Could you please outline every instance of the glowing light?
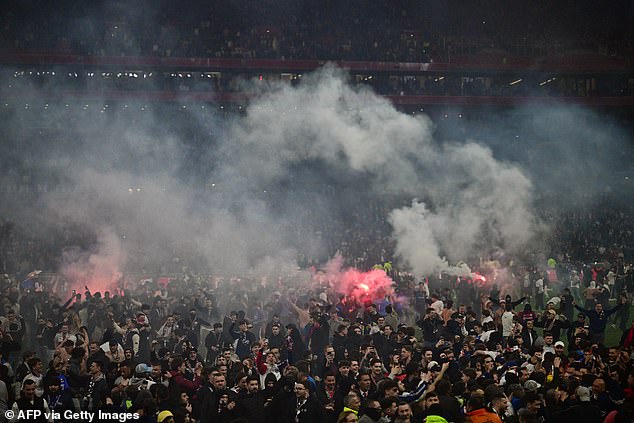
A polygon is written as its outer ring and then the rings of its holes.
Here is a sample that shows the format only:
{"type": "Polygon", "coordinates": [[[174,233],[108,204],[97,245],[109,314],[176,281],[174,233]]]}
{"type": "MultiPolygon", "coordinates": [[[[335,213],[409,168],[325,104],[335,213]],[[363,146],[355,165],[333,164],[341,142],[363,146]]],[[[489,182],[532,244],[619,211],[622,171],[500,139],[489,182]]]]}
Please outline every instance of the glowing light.
{"type": "Polygon", "coordinates": [[[487,281],[487,278],[483,275],[476,273],[475,272],[472,276],[474,281],[478,281],[484,283],[487,281]]]}
{"type": "Polygon", "coordinates": [[[362,272],[356,269],[345,269],[342,267],[343,263],[343,259],[339,256],[333,259],[327,264],[323,275],[323,279],[328,281],[335,291],[342,294],[354,296],[363,303],[383,298],[387,295],[392,295],[394,292],[392,279],[386,273],[383,269],[374,269],[367,272],[362,272]]]}

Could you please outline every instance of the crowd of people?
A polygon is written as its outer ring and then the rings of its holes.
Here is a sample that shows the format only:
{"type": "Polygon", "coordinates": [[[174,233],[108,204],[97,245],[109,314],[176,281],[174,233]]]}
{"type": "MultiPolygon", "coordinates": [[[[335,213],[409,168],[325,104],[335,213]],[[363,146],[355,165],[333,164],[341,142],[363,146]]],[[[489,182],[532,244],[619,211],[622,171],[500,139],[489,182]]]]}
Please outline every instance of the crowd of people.
{"type": "MultiPolygon", "coordinates": [[[[315,221],[314,235],[326,244],[325,258],[300,251],[299,263],[304,269],[321,265],[328,258],[340,253],[346,265],[365,270],[379,263],[394,281],[389,290],[372,289],[359,298],[316,270],[276,276],[229,277],[194,271],[184,257],[174,261],[169,276],[126,275],[110,287],[89,280],[68,280],[31,269],[55,269],[59,252],[78,243],[75,227],[64,227],[44,240],[19,232],[11,221],[0,221],[0,264],[6,273],[0,280],[0,421],[88,421],[309,423],[486,422],[631,422],[634,418],[634,326],[630,314],[634,283],[632,216],[627,208],[559,214],[549,241],[555,260],[483,260],[472,276],[414,275],[399,269],[385,216],[391,208],[382,199],[338,221],[315,221]]],[[[91,56],[186,57],[356,60],[400,62],[451,62],[452,56],[490,49],[542,56],[580,48],[628,58],[632,53],[633,39],[602,32],[599,24],[570,40],[555,31],[559,22],[554,13],[548,31],[541,31],[540,7],[530,7],[530,22],[520,28],[501,9],[481,17],[478,2],[458,8],[427,10],[423,7],[394,7],[394,1],[311,2],[195,1],[188,8],[177,2],[148,2],[140,15],[121,3],[98,12],[76,2],[55,3],[56,13],[43,7],[31,18],[17,1],[0,19],[0,48],[23,52],[44,51],[91,56]]],[[[481,78],[426,76],[359,80],[385,94],[486,95],[522,94],[520,86],[509,88],[509,80],[489,85],[481,78]]],[[[162,82],[180,90],[205,89],[229,92],[239,76],[194,78],[162,74],[162,82]]],[[[69,74],[62,76],[99,90],[98,82],[128,89],[139,81],[106,75],[90,80],[69,74]]],[[[12,194],[32,185],[31,176],[9,167],[24,181],[12,194]]],[[[565,94],[570,87],[555,83],[543,89],[565,94]]],[[[621,80],[607,87],[610,95],[622,95],[621,80]]],[[[21,75],[13,81],[19,92],[22,76],[30,86],[33,75],[21,75]]],[[[54,74],[35,75],[45,86],[54,74]]],[[[304,219],[314,221],[307,206],[304,219]]],[[[300,221],[288,223],[304,231],[300,221]]]]}
{"type": "Polygon", "coordinates": [[[61,9],[43,5],[36,9],[15,5],[8,9],[0,29],[0,47],[13,49],[61,51],[73,54],[111,56],[209,57],[386,61],[414,62],[449,61],[455,56],[472,54],[485,50],[505,51],[514,56],[546,56],[581,50],[625,57],[632,55],[632,38],[627,29],[627,10],[610,10],[590,5],[595,10],[581,14],[563,7],[554,7],[546,2],[540,6],[528,7],[521,2],[510,2],[507,9],[489,8],[482,2],[448,4],[444,2],[422,5],[415,2],[401,2],[356,0],[345,2],[303,2],[247,1],[237,2],[228,0],[211,3],[192,1],[184,8],[169,2],[149,2],[141,8],[147,12],[140,14],[125,4],[97,5],[79,5],[68,1],[61,9]]]}
{"type": "Polygon", "coordinates": [[[634,343],[634,325],[630,324],[630,295],[634,286],[633,270],[618,254],[612,266],[595,265],[566,271],[553,262],[538,267],[516,270],[511,277],[500,271],[495,283],[467,278],[426,279],[400,278],[393,292],[381,292],[359,297],[340,291],[326,279],[293,274],[278,278],[226,278],[187,274],[174,278],[127,280],[107,290],[93,293],[88,285],[64,299],[71,282],[51,279],[34,271],[25,282],[5,274],[1,282],[2,321],[0,355],[0,420],[11,410],[11,421],[26,420],[26,409],[53,413],[49,420],[68,421],[69,413],[97,413],[104,421],[116,416],[152,422],[401,422],[566,422],[580,416],[591,422],[630,421],[634,416],[634,375],[631,358],[634,343]],[[621,340],[606,340],[606,330],[618,323],[621,340]]]}

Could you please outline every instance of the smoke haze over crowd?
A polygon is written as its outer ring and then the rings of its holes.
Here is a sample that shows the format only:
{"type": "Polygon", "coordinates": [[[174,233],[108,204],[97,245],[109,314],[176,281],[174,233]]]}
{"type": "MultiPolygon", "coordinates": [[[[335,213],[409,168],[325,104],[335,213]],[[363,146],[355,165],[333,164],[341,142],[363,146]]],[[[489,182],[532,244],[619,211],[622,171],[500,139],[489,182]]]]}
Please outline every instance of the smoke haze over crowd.
{"type": "MultiPolygon", "coordinates": [[[[496,249],[514,253],[526,248],[545,226],[535,208],[535,194],[544,188],[569,193],[579,168],[593,161],[584,183],[599,176],[616,158],[614,145],[630,149],[614,123],[607,133],[600,125],[601,119],[591,113],[556,108],[546,111],[527,110],[513,125],[537,133],[548,150],[531,151],[530,140],[523,140],[522,154],[503,142],[509,121],[500,120],[500,130],[485,139],[472,140],[467,127],[466,136],[441,141],[434,137],[435,125],[426,115],[413,116],[399,111],[385,99],[365,88],[348,85],[346,73],[333,66],[326,66],[312,75],[306,75],[299,86],[277,83],[244,82],[253,96],[244,113],[225,117],[208,108],[183,104],[178,113],[156,113],[139,102],[109,110],[105,101],[79,106],[77,102],[5,114],[6,168],[22,167],[27,174],[36,170],[70,190],[45,190],[27,204],[3,204],[3,215],[28,227],[31,221],[43,222],[34,228],[46,239],[48,231],[68,224],[91,236],[92,244],[80,246],[90,254],[60,254],[60,269],[67,274],[73,269],[89,267],[100,273],[107,262],[113,276],[129,267],[144,268],[167,262],[174,264],[184,255],[204,269],[222,274],[283,272],[295,268],[298,250],[323,255],[327,243],[315,236],[320,222],[337,221],[350,205],[360,208],[388,193],[406,198],[406,206],[396,205],[389,216],[398,255],[418,274],[440,271],[464,272],[452,265],[496,249]],[[343,204],[337,195],[324,195],[328,187],[355,194],[343,204]],[[602,154],[591,154],[578,146],[603,142],[602,154]]],[[[19,182],[21,175],[4,173],[5,185],[19,182]]]]}

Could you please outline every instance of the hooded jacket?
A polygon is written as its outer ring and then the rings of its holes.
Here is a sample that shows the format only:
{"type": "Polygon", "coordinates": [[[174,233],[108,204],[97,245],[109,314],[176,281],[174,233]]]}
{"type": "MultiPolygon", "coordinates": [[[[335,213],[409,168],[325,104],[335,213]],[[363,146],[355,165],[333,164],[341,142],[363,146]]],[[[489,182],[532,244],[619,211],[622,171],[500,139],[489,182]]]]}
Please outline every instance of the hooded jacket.
{"type": "Polygon", "coordinates": [[[485,408],[481,408],[467,413],[470,423],[502,423],[500,417],[496,414],[487,410],[485,408]]]}

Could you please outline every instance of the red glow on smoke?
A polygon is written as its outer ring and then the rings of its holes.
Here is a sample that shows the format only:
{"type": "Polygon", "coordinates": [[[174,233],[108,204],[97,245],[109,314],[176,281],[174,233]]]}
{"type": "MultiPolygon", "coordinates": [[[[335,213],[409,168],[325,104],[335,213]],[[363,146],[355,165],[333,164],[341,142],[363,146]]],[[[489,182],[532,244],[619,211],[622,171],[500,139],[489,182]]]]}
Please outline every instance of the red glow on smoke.
{"type": "Polygon", "coordinates": [[[121,285],[120,281],[114,277],[113,278],[99,277],[85,278],[80,276],[80,277],[73,278],[68,280],[68,289],[69,291],[73,290],[83,295],[86,291],[86,287],[93,295],[100,291],[102,298],[106,292],[110,292],[111,296],[116,295],[121,295],[120,289],[121,285]]]}
{"type": "Polygon", "coordinates": [[[328,283],[337,293],[356,297],[360,302],[373,301],[382,299],[387,295],[394,295],[393,282],[383,269],[374,269],[367,272],[362,272],[356,269],[342,269],[342,265],[343,261],[341,257],[336,257],[328,263],[324,273],[318,277],[327,281],[328,283]]]}
{"type": "Polygon", "coordinates": [[[485,276],[477,273],[474,273],[472,277],[473,277],[473,280],[482,283],[486,283],[487,279],[485,276]]]}

